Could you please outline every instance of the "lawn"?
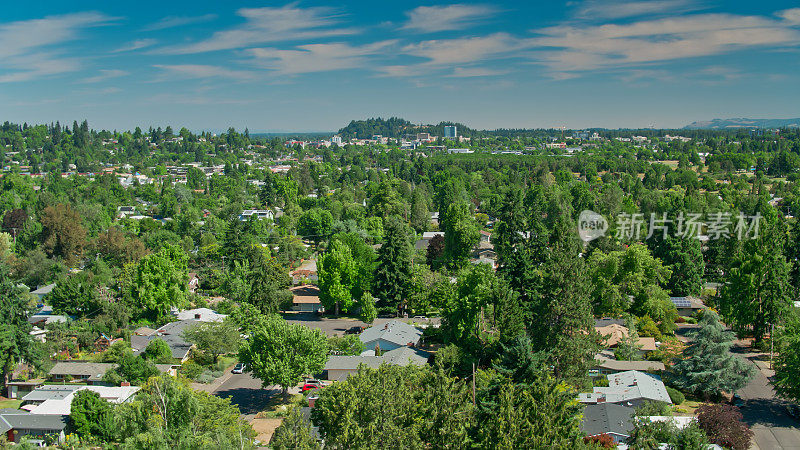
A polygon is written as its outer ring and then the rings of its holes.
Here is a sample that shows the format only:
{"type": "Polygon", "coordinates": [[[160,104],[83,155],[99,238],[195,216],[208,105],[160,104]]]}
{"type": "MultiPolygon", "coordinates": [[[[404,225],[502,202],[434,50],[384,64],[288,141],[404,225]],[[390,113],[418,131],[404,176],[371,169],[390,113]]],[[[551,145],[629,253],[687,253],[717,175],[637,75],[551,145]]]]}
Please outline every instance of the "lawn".
{"type": "Polygon", "coordinates": [[[8,408],[13,409],[18,409],[22,402],[20,399],[7,399],[3,398],[1,399],[0,400],[0,409],[8,408]]]}

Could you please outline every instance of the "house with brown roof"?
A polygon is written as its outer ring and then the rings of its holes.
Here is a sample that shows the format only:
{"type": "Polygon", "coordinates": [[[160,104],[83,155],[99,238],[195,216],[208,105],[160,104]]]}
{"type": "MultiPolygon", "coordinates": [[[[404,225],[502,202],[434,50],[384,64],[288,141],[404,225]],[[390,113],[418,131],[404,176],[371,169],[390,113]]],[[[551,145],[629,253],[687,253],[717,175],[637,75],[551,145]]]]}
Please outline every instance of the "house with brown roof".
{"type": "Polygon", "coordinates": [[[324,308],[321,304],[319,297],[319,287],[312,285],[302,285],[289,288],[293,295],[293,310],[303,312],[309,312],[320,313],[324,312],[324,308]]]}

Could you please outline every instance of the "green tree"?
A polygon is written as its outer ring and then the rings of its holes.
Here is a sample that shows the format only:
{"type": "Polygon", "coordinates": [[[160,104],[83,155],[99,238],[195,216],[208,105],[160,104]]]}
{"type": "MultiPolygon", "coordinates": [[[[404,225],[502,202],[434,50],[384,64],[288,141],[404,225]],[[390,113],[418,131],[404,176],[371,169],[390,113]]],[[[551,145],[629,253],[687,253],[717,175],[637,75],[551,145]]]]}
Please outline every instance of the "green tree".
{"type": "Polygon", "coordinates": [[[263,321],[252,333],[249,340],[243,343],[239,350],[239,360],[247,365],[248,371],[261,380],[264,387],[271,385],[280,385],[285,393],[289,387],[301,381],[303,375],[313,375],[322,371],[327,360],[328,346],[325,336],[318,330],[313,330],[301,325],[291,324],[279,317],[273,316],[263,321]]]}
{"type": "Polygon", "coordinates": [[[334,240],[319,262],[318,267],[320,294],[320,301],[327,310],[333,310],[338,315],[340,310],[346,312],[352,308],[354,303],[352,293],[356,282],[357,268],[349,247],[340,241],[334,240]]]}
{"type": "Polygon", "coordinates": [[[636,323],[631,316],[626,321],[626,327],[629,333],[620,340],[614,353],[615,359],[623,361],[632,361],[640,359],[641,346],[639,343],[639,335],[636,327],[636,323]]]}
{"type": "Polygon", "coordinates": [[[148,381],[151,377],[158,375],[159,372],[153,362],[147,360],[140,356],[135,356],[131,353],[126,352],[121,357],[116,368],[109,369],[103,376],[103,381],[111,384],[118,385],[123,381],[127,381],[134,385],[142,385],[148,381]]]}
{"type": "Polygon", "coordinates": [[[27,320],[30,309],[29,303],[23,296],[20,288],[10,279],[7,266],[0,263],[0,364],[2,364],[3,378],[3,386],[7,383],[10,376],[20,361],[25,360],[38,364],[41,360],[37,355],[37,345],[30,335],[31,326],[27,320]]]}
{"type": "Polygon", "coordinates": [[[114,416],[112,406],[96,392],[89,390],[79,390],[75,395],[71,403],[70,418],[70,424],[75,433],[83,439],[90,441],[94,441],[105,442],[113,440],[116,430],[114,424],[114,416]]]}
{"type": "Polygon", "coordinates": [[[377,316],[377,311],[375,305],[375,300],[369,292],[364,292],[364,293],[359,300],[360,314],[359,318],[365,323],[372,324],[377,316]]]}
{"type": "Polygon", "coordinates": [[[384,239],[381,247],[378,251],[378,264],[374,279],[374,294],[378,299],[381,306],[403,309],[409,296],[408,288],[410,284],[412,259],[412,248],[408,226],[397,216],[386,218],[384,239]]]}
{"type": "Polygon", "coordinates": [[[195,344],[198,351],[210,355],[214,363],[216,363],[220,355],[234,352],[238,349],[241,339],[238,327],[233,323],[232,319],[227,318],[220,322],[202,322],[187,328],[183,331],[183,336],[186,341],[195,344]]]}
{"type": "Polygon", "coordinates": [[[157,364],[167,364],[172,362],[172,352],[168,344],[163,339],[157,338],[149,342],[142,354],[142,358],[157,364]]]}
{"type": "Polygon", "coordinates": [[[82,255],[86,240],[86,231],[82,224],[82,216],[67,204],[58,204],[53,206],[49,206],[43,209],[39,220],[42,225],[42,246],[49,255],[61,257],[68,264],[74,264],[82,255]]]}
{"type": "Polygon", "coordinates": [[[287,270],[278,263],[277,259],[270,255],[269,251],[258,246],[253,246],[248,249],[250,271],[246,278],[250,285],[249,295],[247,301],[257,307],[263,314],[272,314],[290,307],[293,296],[288,288],[292,282],[287,270]]]}
{"type": "Polygon", "coordinates": [[[685,391],[701,395],[706,398],[718,398],[722,392],[734,392],[746,385],[754,374],[755,370],[753,366],[741,358],[729,352],[735,338],[732,332],[726,330],[715,311],[706,310],[700,323],[700,328],[691,334],[691,344],[684,351],[683,359],[677,362],[671,369],[671,377],[675,386],[685,391]]]}
{"type": "Polygon", "coordinates": [[[96,285],[90,272],[85,271],[80,273],[67,276],[59,280],[56,286],[48,296],[47,300],[54,310],[69,315],[82,317],[88,315],[92,315],[97,312],[102,308],[102,302],[98,294],[96,285]]]}
{"type": "Polygon", "coordinates": [[[795,318],[787,323],[787,325],[778,333],[777,343],[778,355],[775,362],[775,378],[774,385],[775,389],[781,396],[796,401],[800,401],[800,319],[795,318]]]}
{"type": "Polygon", "coordinates": [[[187,256],[179,246],[168,244],[157,253],[151,254],[144,257],[134,266],[130,268],[123,282],[123,288],[127,302],[134,311],[140,311],[140,315],[162,323],[166,321],[171,307],[183,307],[186,303],[188,285],[187,256]]]}
{"type": "Polygon", "coordinates": [[[450,204],[441,218],[441,226],[444,232],[444,258],[448,266],[456,268],[461,267],[468,262],[470,254],[480,238],[480,231],[475,220],[472,216],[468,205],[462,203],[458,204],[450,204]]]}
{"type": "Polygon", "coordinates": [[[780,323],[790,305],[789,264],[784,258],[782,250],[782,238],[775,236],[776,232],[767,230],[762,238],[745,241],[741,251],[734,258],[727,279],[727,283],[721,288],[720,311],[739,333],[751,331],[756,343],[760,344],[772,324],[780,323]]]}
{"type": "Polygon", "coordinates": [[[303,213],[298,220],[297,230],[303,237],[312,241],[318,246],[320,242],[330,236],[333,229],[333,218],[330,211],[314,208],[303,213]]]}
{"type": "Polygon", "coordinates": [[[276,450],[316,450],[322,448],[314,435],[311,424],[304,416],[299,407],[292,407],[286,417],[275,431],[270,442],[270,447],[276,450]]]}
{"type": "Polygon", "coordinates": [[[354,355],[360,355],[365,349],[358,335],[350,334],[339,337],[340,336],[335,336],[328,338],[329,350],[331,354],[354,355]]]}

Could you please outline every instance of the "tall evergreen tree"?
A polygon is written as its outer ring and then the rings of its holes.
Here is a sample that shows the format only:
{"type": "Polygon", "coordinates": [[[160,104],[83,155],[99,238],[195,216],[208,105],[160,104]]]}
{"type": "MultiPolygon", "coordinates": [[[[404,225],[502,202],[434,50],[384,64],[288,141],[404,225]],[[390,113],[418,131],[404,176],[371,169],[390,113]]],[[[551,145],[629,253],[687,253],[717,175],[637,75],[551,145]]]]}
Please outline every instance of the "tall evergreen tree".
{"type": "Polygon", "coordinates": [[[398,216],[392,216],[386,219],[384,227],[384,237],[382,245],[378,251],[377,264],[374,281],[374,295],[379,299],[380,306],[402,309],[409,295],[408,290],[411,281],[412,249],[408,226],[398,216]]]}
{"type": "Polygon", "coordinates": [[[700,323],[700,328],[690,335],[692,343],[684,352],[684,358],[676,363],[672,368],[670,376],[676,386],[685,391],[701,395],[706,398],[718,398],[722,392],[732,393],[743,387],[753,377],[755,370],[753,366],[741,358],[729,352],[735,338],[732,332],[725,329],[724,325],[719,321],[719,317],[713,310],[706,310],[700,323]]]}

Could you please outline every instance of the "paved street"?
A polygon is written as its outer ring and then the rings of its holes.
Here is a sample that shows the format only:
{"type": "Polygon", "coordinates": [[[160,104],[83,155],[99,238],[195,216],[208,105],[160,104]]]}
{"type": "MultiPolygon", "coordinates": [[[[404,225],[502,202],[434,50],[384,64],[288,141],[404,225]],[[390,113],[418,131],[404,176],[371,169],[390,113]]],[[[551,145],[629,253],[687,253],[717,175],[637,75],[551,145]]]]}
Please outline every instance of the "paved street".
{"type": "Polygon", "coordinates": [[[280,388],[273,386],[267,389],[262,389],[260,380],[254,378],[249,374],[233,374],[218,387],[212,394],[224,398],[231,398],[232,403],[238,406],[242,414],[246,420],[250,420],[254,418],[256,413],[264,409],[271,396],[280,392],[280,388]]]}
{"type": "MultiPolygon", "coordinates": [[[[748,385],[738,392],[745,402],[742,412],[745,420],[751,427],[754,434],[752,449],[759,450],[785,449],[800,450],[800,423],[786,414],[785,401],[775,397],[775,393],[766,376],[773,373],[768,369],[762,368],[748,385]]],[[[737,345],[732,348],[733,352],[748,357],[752,364],[755,355],[747,352],[750,351],[741,345],[737,345]]]]}

